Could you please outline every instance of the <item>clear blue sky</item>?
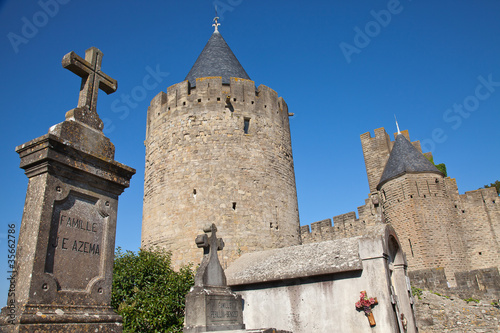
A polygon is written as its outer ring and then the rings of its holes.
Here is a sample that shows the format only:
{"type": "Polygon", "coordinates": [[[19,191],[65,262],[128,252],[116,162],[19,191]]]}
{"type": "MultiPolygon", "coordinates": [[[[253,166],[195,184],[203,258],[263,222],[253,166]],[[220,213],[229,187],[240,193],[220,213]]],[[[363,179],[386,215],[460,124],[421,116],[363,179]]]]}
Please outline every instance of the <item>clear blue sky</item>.
{"type": "MultiPolygon", "coordinates": [[[[218,0],[221,19],[220,31],[256,85],[265,84],[284,97],[295,116],[290,118],[301,224],[306,224],[354,210],[363,203],[369,192],[359,135],[383,126],[390,134],[395,131],[395,113],[402,129],[408,129],[413,140],[425,141],[433,151],[436,163],[446,162],[449,176],[457,179],[460,193],[476,189],[499,178],[500,68],[500,2],[495,0],[471,1],[431,0],[371,1],[297,1],[218,0]]],[[[1,152],[2,218],[0,225],[0,303],[5,304],[7,285],[7,225],[14,222],[19,230],[27,183],[14,147],[47,133],[49,127],[64,120],[64,113],[77,105],[80,78],[61,66],[61,58],[71,50],[82,56],[86,49],[94,45],[104,52],[102,70],[118,81],[118,90],[114,95],[99,94],[98,112],[106,124],[105,133],[116,146],[116,160],[137,169],[130,186],[120,198],[116,246],[136,251],[140,245],[144,163],[144,147],[146,111],[150,101],[161,90],[183,80],[212,33],[213,1],[46,0],[38,1],[0,0],[0,89],[3,123],[1,152]],[[162,72],[156,89],[140,90],[149,68],[162,72]],[[126,112],[113,112],[112,103],[121,103],[121,96],[136,93],[126,112]]]]}

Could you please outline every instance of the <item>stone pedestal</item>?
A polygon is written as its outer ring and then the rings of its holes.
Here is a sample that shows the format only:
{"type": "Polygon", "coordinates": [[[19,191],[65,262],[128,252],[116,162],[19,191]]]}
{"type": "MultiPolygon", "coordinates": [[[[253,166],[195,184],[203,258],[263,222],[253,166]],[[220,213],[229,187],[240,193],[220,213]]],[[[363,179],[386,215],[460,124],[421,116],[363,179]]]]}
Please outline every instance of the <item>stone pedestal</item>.
{"type": "Polygon", "coordinates": [[[76,120],[67,120],[50,128],[50,133],[15,148],[21,159],[21,165],[29,179],[27,193],[18,243],[16,263],[13,276],[15,289],[9,294],[8,303],[0,316],[0,332],[122,332],[122,318],[115,313],[110,305],[118,197],[129,185],[134,169],[114,161],[114,146],[100,131],[76,120]]]}
{"type": "Polygon", "coordinates": [[[241,296],[231,292],[230,287],[213,287],[208,286],[204,287],[194,287],[186,297],[186,305],[185,321],[186,325],[184,329],[184,333],[192,333],[218,331],[239,330],[244,330],[245,326],[243,323],[242,310],[242,300],[241,296]]]}

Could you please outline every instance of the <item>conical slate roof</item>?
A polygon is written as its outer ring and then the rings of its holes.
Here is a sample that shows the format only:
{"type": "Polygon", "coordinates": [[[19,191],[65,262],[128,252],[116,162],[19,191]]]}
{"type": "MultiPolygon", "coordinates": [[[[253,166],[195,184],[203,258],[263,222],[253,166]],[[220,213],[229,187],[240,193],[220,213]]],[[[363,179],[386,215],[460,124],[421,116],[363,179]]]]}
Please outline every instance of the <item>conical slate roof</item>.
{"type": "Polygon", "coordinates": [[[197,78],[216,76],[222,76],[222,84],[229,84],[231,76],[250,80],[250,78],[219,32],[215,31],[212,35],[201,53],[185,79],[190,81],[191,86],[195,86],[197,78]]]}
{"type": "Polygon", "coordinates": [[[398,134],[388,160],[386,164],[377,189],[380,189],[383,184],[406,173],[416,173],[431,172],[443,175],[430,161],[407,140],[402,134],[398,134]]]}

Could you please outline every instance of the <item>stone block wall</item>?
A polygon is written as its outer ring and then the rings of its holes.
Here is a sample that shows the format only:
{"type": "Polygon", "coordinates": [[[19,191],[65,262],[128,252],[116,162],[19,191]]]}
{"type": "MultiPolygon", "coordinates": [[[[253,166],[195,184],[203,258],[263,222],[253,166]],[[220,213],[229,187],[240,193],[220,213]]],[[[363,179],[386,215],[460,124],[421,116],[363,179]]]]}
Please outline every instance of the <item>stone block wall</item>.
{"type": "Polygon", "coordinates": [[[403,248],[406,253],[410,270],[438,267],[445,267],[448,280],[454,285],[454,273],[469,269],[466,254],[467,253],[460,222],[444,185],[443,177],[432,173],[421,173],[417,174],[406,174],[383,185],[380,192],[383,199],[383,208],[385,221],[392,224],[398,233],[403,248]]]}
{"type": "Polygon", "coordinates": [[[470,269],[481,269],[495,266],[500,268],[500,205],[499,198],[494,188],[471,191],[459,196],[455,204],[456,210],[461,222],[463,238],[467,246],[467,256],[470,262],[470,269]]]}
{"type": "MultiPolygon", "coordinates": [[[[360,137],[368,180],[370,193],[374,193],[377,192],[377,186],[379,182],[395,141],[391,141],[390,137],[387,133],[384,128],[379,128],[374,131],[375,135],[373,138],[370,132],[363,133],[360,137]]],[[[413,146],[422,152],[421,146],[419,141],[412,142],[413,146]]],[[[400,132],[411,142],[408,130],[405,130],[400,132]]],[[[425,154],[432,156],[429,152],[425,154]]],[[[396,137],[397,133],[393,135],[396,137]]]]}
{"type": "Polygon", "coordinates": [[[412,286],[426,290],[428,290],[450,296],[466,299],[471,298],[484,300],[489,302],[496,301],[500,298],[500,276],[498,267],[483,268],[485,269],[470,270],[454,273],[455,276],[456,286],[450,286],[448,282],[447,275],[444,268],[436,268],[417,270],[408,273],[412,286]]]}
{"type": "Polygon", "coordinates": [[[196,247],[194,240],[206,224],[215,223],[227,246],[222,252],[221,261],[224,266],[245,252],[299,244],[299,220],[287,104],[274,90],[262,85],[256,90],[253,81],[232,78],[230,85],[223,85],[220,76],[197,79],[195,88],[191,88],[187,81],[168,87],[167,93],[161,92],[152,101],[147,114],[146,157],[142,235],[142,247],[161,246],[173,252],[172,261],[175,267],[190,262],[199,264],[203,252],[196,247]]]}

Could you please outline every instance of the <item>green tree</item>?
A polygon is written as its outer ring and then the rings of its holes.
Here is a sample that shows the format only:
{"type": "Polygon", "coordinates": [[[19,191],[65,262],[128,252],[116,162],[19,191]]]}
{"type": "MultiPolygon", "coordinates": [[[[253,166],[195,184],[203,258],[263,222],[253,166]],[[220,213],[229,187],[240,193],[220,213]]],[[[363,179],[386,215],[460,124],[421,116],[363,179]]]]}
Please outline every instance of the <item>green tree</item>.
{"type": "Polygon", "coordinates": [[[496,188],[497,194],[499,194],[500,196],[500,181],[498,180],[497,179],[494,183],[490,183],[490,185],[485,185],[484,188],[489,188],[493,187],[496,188]]]}
{"type": "Polygon", "coordinates": [[[112,290],[112,305],[123,318],[124,332],[182,332],[184,317],[185,297],[194,283],[194,272],[190,266],[182,267],[178,272],[171,269],[171,254],[161,249],[147,250],[139,250],[137,254],[131,251],[122,252],[118,247],[115,254],[112,290]]]}

